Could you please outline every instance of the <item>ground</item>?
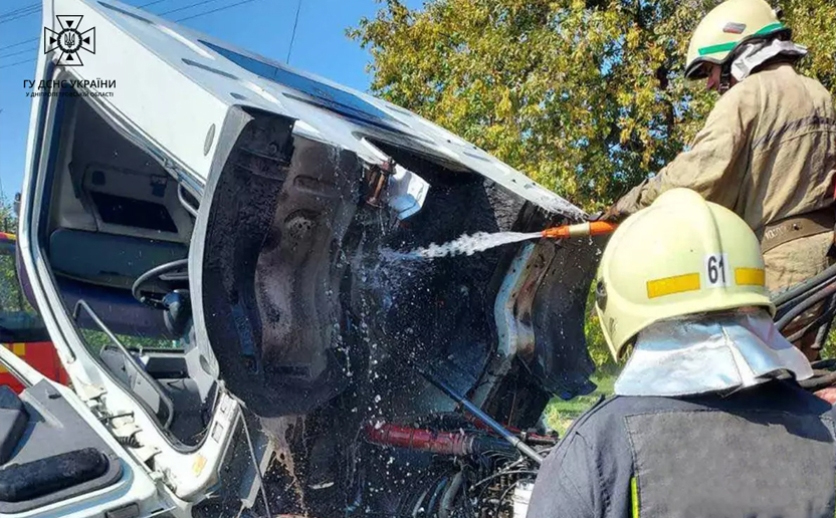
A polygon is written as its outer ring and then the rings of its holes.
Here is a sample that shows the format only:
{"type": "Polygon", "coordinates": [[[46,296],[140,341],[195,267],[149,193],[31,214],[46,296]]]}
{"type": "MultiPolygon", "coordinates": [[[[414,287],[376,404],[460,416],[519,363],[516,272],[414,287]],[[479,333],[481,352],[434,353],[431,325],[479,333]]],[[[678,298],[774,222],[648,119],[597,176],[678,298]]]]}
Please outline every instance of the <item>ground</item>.
{"type": "Polygon", "coordinates": [[[597,389],[591,394],[584,396],[580,396],[568,401],[557,398],[553,399],[546,408],[546,420],[549,426],[556,430],[562,436],[574,420],[595,403],[602,395],[609,396],[613,394],[613,387],[617,374],[615,373],[602,373],[593,376],[592,381],[597,385],[597,389]]]}

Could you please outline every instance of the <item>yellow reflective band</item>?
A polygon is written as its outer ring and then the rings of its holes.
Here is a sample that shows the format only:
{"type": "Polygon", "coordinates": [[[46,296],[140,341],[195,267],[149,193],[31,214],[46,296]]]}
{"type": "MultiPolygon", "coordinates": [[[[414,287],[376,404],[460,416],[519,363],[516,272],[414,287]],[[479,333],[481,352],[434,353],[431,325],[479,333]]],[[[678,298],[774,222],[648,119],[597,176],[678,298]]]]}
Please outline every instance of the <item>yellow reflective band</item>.
{"type": "Polygon", "coordinates": [[[697,272],[688,274],[665,278],[653,280],[647,282],[647,294],[649,299],[690,291],[695,291],[701,289],[700,276],[697,272]]]}
{"type": "Polygon", "coordinates": [[[9,371],[3,366],[5,365],[0,364],[0,374],[7,374],[9,371]]]}
{"type": "Polygon", "coordinates": [[[765,273],[764,269],[752,268],[735,268],[735,281],[737,285],[765,286],[765,273]]]}
{"type": "Polygon", "coordinates": [[[193,473],[195,477],[199,476],[202,472],[207,463],[207,459],[202,455],[198,454],[194,460],[192,467],[193,473]]]}
{"type": "Polygon", "coordinates": [[[24,343],[15,343],[13,344],[12,345],[12,350],[15,355],[22,358],[25,357],[26,351],[26,344],[24,343]]]}
{"type": "Polygon", "coordinates": [[[640,515],[639,510],[639,503],[637,486],[637,482],[635,477],[631,477],[631,483],[630,481],[631,491],[631,498],[632,518],[639,518],[640,515]]]}

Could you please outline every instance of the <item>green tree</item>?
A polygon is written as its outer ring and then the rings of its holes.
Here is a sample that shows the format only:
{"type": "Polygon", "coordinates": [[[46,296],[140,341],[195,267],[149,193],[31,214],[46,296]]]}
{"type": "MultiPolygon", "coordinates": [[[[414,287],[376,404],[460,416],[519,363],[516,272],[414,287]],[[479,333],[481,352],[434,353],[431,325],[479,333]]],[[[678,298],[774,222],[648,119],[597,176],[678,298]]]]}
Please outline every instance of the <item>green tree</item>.
{"type": "MultiPolygon", "coordinates": [[[[682,71],[690,33],[706,11],[717,4],[717,0],[434,0],[420,10],[410,10],[398,0],[386,0],[374,19],[363,19],[348,34],[371,52],[372,91],[459,134],[587,210],[599,209],[672,159],[695,134],[716,99],[702,87],[683,80],[682,71]]],[[[836,91],[836,72],[833,65],[836,54],[836,5],[830,0],[789,0],[784,6],[787,21],[795,30],[798,41],[809,46],[811,51],[801,70],[820,79],[832,91],[836,91]]]]}
{"type": "Polygon", "coordinates": [[[17,234],[18,218],[12,201],[7,197],[0,194],[0,232],[3,232],[13,234],[17,234]]]}
{"type": "MultiPolygon", "coordinates": [[[[591,212],[607,206],[634,185],[669,162],[698,131],[717,97],[701,84],[685,81],[682,74],[690,34],[705,13],[720,2],[711,0],[429,0],[421,10],[410,10],[399,0],[379,0],[383,5],[374,19],[365,18],[347,33],[371,53],[372,91],[455,132],[591,212]]],[[[796,41],[809,46],[810,54],[799,67],[804,73],[817,78],[832,92],[836,92],[836,4],[831,0],[786,0],[783,6],[786,21],[794,30],[796,41]]],[[[594,316],[584,323],[595,363],[609,367],[609,355],[594,316]]]]}
{"type": "MultiPolygon", "coordinates": [[[[15,256],[11,249],[7,249],[4,253],[0,253],[0,312],[7,311],[33,311],[23,295],[18,282],[15,266],[15,256]]],[[[0,232],[16,234],[17,230],[17,216],[10,201],[0,195],[0,232]]]]}

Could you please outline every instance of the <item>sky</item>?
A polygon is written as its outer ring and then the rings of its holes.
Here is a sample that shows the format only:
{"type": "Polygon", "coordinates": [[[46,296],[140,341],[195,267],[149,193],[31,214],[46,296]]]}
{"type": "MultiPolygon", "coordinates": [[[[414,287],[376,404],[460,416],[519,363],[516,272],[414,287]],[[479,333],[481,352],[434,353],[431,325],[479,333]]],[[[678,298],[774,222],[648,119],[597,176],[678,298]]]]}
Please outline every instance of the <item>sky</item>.
{"type": "MultiPolygon", "coordinates": [[[[31,99],[25,96],[23,80],[33,80],[35,61],[10,66],[16,63],[36,58],[39,41],[10,47],[20,42],[41,36],[44,27],[40,11],[12,20],[6,13],[34,5],[35,0],[0,0],[0,113],[0,188],[7,201],[21,190],[31,99]]],[[[382,5],[372,0],[302,0],[297,29],[290,60],[290,66],[325,77],[352,88],[367,92],[371,79],[365,69],[370,60],[369,54],[345,35],[346,29],[356,25],[363,16],[372,17],[382,5]]],[[[287,56],[298,0],[252,0],[234,7],[181,22],[185,26],[284,63],[287,56]]],[[[239,3],[242,0],[159,0],[145,9],[155,14],[191,6],[163,17],[176,19],[239,3]]],[[[422,0],[407,0],[405,4],[414,8],[422,7],[422,0]]],[[[122,0],[134,6],[150,3],[151,0],[122,0]]]]}

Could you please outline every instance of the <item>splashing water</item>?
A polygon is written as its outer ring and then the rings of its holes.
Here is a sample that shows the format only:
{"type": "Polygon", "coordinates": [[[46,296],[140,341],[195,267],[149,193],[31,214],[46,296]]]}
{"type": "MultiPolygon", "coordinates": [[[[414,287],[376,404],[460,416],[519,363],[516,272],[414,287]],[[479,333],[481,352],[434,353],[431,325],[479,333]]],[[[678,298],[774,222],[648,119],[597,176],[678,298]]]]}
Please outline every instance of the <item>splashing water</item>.
{"type": "Polygon", "coordinates": [[[433,243],[426,247],[415,249],[409,252],[398,252],[386,251],[385,255],[392,259],[429,259],[464,254],[469,256],[495,247],[541,237],[541,232],[522,233],[516,232],[504,232],[494,233],[481,232],[471,235],[465,234],[455,240],[440,245],[433,243]]]}

